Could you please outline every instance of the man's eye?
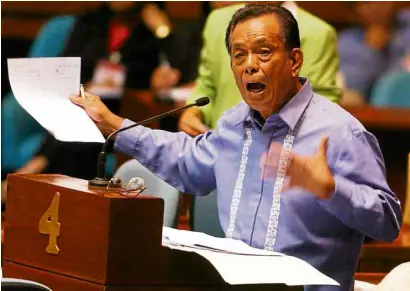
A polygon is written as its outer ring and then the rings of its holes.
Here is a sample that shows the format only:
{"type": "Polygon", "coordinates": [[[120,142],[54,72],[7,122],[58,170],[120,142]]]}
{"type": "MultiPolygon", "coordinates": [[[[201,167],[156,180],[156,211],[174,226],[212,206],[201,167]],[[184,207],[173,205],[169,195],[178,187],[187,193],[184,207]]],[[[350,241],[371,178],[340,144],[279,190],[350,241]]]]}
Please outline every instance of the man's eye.
{"type": "Polygon", "coordinates": [[[241,52],[239,53],[235,53],[234,56],[235,59],[241,58],[245,55],[241,52]]]}
{"type": "Polygon", "coordinates": [[[259,51],[259,54],[263,56],[268,56],[270,54],[270,50],[266,49],[263,49],[259,51]]]}

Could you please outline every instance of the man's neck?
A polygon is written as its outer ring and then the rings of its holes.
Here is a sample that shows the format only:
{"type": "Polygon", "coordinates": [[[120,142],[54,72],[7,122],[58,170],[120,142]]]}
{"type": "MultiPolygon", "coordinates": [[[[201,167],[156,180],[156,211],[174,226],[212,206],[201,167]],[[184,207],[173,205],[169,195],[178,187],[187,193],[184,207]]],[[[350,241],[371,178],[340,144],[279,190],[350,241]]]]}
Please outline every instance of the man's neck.
{"type": "Polygon", "coordinates": [[[265,120],[270,117],[270,116],[278,113],[294,96],[301,90],[303,86],[300,81],[299,78],[287,93],[285,95],[286,97],[279,99],[282,101],[278,103],[273,105],[273,109],[271,111],[267,112],[259,112],[260,116],[265,120]]]}

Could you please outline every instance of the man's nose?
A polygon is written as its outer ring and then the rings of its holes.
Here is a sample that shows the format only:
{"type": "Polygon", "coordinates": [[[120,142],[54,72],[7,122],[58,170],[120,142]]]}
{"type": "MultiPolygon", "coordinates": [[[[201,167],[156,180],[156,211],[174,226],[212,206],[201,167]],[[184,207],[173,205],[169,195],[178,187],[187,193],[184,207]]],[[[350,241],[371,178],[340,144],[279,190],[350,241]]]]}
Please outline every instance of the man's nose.
{"type": "Polygon", "coordinates": [[[257,59],[253,54],[249,54],[246,61],[245,68],[246,73],[250,74],[254,74],[254,73],[258,72],[259,69],[257,59]]]}

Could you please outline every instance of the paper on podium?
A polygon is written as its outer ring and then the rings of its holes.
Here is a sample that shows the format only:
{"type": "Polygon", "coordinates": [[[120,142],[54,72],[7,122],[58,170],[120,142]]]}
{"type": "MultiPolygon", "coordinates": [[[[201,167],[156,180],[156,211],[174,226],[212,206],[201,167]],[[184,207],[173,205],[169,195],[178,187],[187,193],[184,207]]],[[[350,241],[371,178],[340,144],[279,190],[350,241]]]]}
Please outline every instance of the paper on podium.
{"type": "Polygon", "coordinates": [[[377,287],[377,286],[371,283],[366,282],[357,280],[355,280],[354,289],[354,291],[371,291],[377,287]]]}
{"type": "Polygon", "coordinates": [[[290,286],[303,285],[331,285],[340,286],[336,281],[318,271],[312,266],[306,262],[300,259],[275,252],[255,249],[240,241],[228,239],[217,238],[201,233],[172,229],[165,227],[163,229],[163,245],[173,249],[177,249],[183,251],[194,252],[206,258],[215,268],[226,282],[232,285],[245,284],[285,284],[290,286]]]}
{"type": "Polygon", "coordinates": [[[254,255],[277,256],[281,256],[282,254],[275,252],[268,251],[254,248],[239,240],[230,239],[224,238],[219,238],[208,235],[204,233],[190,231],[180,230],[175,229],[167,227],[163,227],[163,243],[167,243],[176,245],[196,248],[201,249],[207,249],[229,253],[245,255],[254,255]]]}
{"type": "Polygon", "coordinates": [[[74,95],[78,95],[80,83],[80,79],[81,59],[76,57],[69,57],[67,58],[34,58],[8,59],[8,69],[10,84],[14,95],[19,104],[23,108],[58,140],[70,142],[104,142],[104,137],[96,126],[83,109],[74,104],[69,100],[69,96],[74,95]]]}

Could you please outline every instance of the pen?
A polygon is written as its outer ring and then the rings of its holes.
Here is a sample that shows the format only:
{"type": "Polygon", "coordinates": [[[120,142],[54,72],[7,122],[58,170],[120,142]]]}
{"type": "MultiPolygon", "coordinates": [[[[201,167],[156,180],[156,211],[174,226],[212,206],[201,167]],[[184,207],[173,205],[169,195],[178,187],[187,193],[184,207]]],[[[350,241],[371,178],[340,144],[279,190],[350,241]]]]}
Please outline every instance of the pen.
{"type": "Polygon", "coordinates": [[[170,62],[169,61],[164,52],[160,52],[159,55],[159,60],[160,64],[166,67],[171,68],[170,62]]]}
{"type": "Polygon", "coordinates": [[[80,84],[80,94],[83,99],[85,99],[85,94],[83,84],[80,84]]]}

